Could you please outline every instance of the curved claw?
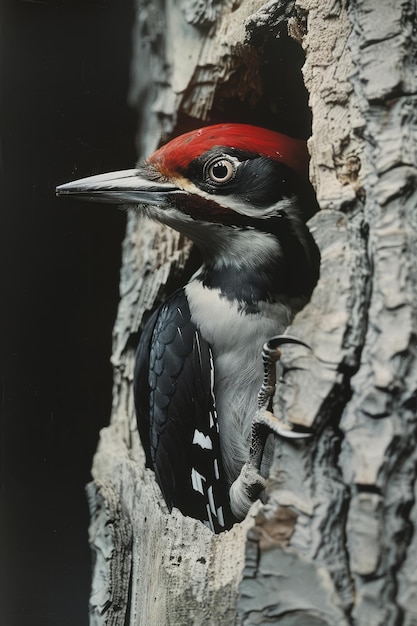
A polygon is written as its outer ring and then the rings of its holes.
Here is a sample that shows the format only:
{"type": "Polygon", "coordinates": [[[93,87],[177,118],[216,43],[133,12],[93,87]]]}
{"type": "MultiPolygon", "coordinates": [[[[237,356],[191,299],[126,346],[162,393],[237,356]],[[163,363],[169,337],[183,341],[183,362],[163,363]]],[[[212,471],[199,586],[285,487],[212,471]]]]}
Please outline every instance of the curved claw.
{"type": "Polygon", "coordinates": [[[280,346],[286,344],[292,344],[301,345],[311,350],[313,349],[307,344],[301,340],[296,337],[289,335],[278,335],[269,339],[264,345],[264,349],[271,350],[276,350],[280,346]]]}
{"type": "Polygon", "coordinates": [[[264,369],[264,380],[258,394],[258,408],[264,408],[269,407],[275,390],[276,380],[276,372],[275,363],[281,358],[281,353],[279,346],[286,344],[294,344],[301,345],[311,350],[310,346],[299,339],[289,335],[278,335],[268,340],[263,346],[262,353],[262,357],[264,369]]]}
{"type": "Polygon", "coordinates": [[[295,440],[308,439],[313,437],[315,433],[311,431],[304,430],[302,431],[294,429],[294,426],[283,422],[276,417],[271,411],[260,409],[256,412],[252,424],[251,443],[249,453],[249,460],[252,465],[259,470],[267,437],[272,433],[282,438],[295,440]]]}

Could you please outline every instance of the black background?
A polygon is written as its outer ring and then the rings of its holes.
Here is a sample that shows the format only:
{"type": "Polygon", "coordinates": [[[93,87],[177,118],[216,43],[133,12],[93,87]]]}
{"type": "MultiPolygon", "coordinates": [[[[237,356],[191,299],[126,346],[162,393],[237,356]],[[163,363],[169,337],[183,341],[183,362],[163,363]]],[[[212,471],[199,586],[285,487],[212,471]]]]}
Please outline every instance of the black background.
{"type": "Polygon", "coordinates": [[[55,185],[100,172],[133,167],[135,159],[136,114],[126,105],[134,18],[133,0],[17,1],[1,4],[1,195],[0,199],[1,267],[1,544],[0,623],[4,626],[82,626],[88,624],[88,600],[91,566],[87,532],[89,515],[83,486],[90,480],[90,468],[100,429],[109,422],[111,403],[111,331],[117,310],[121,244],[125,226],[125,214],[115,208],[54,198],[55,185]]]}

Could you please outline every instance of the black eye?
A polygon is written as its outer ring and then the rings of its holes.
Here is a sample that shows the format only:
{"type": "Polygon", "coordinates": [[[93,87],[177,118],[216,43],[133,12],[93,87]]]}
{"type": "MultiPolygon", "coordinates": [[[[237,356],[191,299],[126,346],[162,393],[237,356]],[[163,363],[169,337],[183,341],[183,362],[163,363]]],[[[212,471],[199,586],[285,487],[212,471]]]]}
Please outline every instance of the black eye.
{"type": "Polygon", "coordinates": [[[230,161],[224,158],[222,158],[215,161],[210,164],[207,170],[208,177],[215,183],[223,183],[227,182],[232,179],[235,174],[236,170],[235,165],[230,161]]]}

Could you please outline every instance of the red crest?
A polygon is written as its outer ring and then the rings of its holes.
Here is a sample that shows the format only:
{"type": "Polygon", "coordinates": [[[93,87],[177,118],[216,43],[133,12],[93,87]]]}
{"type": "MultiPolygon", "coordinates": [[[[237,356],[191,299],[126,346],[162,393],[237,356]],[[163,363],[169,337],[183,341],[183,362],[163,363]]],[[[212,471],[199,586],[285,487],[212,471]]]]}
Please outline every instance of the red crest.
{"type": "Polygon", "coordinates": [[[225,146],[265,156],[283,163],[289,167],[302,177],[307,177],[308,173],[309,154],[304,140],[295,139],[281,133],[250,125],[229,123],[207,126],[178,136],[160,148],[148,159],[148,163],[155,166],[164,174],[171,175],[178,171],[185,170],[192,161],[205,152],[216,146],[225,146]]]}

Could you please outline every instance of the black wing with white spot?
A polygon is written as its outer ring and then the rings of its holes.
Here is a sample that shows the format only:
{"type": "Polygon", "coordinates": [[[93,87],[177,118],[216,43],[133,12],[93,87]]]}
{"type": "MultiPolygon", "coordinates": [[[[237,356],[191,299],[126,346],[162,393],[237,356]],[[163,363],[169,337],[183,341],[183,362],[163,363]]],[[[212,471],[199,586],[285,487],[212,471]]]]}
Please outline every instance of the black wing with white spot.
{"type": "Polygon", "coordinates": [[[135,372],[135,399],[139,431],[146,455],[147,465],[155,471],[156,477],[169,508],[176,507],[184,514],[200,520],[215,532],[227,529],[236,521],[230,511],[228,492],[225,484],[221,458],[214,390],[214,364],[210,346],[202,337],[192,321],[185,292],[180,289],[153,314],[143,331],[137,353],[135,372]]]}

